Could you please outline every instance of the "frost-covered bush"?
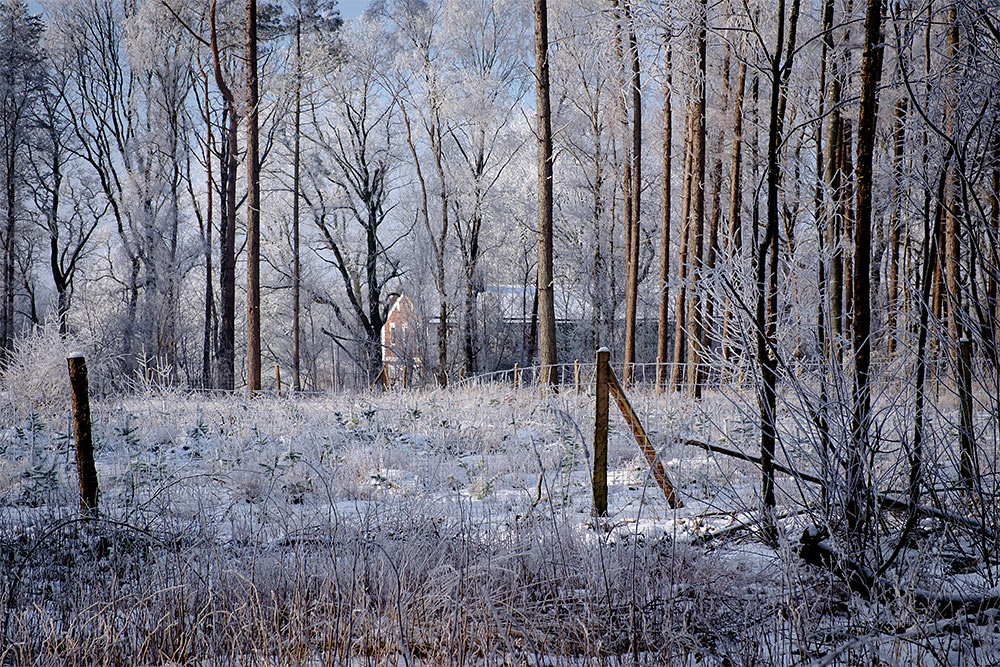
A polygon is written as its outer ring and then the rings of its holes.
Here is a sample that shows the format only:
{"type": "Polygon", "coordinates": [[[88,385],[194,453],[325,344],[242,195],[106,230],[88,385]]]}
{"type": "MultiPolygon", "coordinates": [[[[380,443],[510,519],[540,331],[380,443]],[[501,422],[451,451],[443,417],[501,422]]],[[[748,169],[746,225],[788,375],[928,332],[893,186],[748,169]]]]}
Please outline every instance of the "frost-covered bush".
{"type": "Polygon", "coordinates": [[[60,334],[57,322],[50,320],[41,326],[31,335],[20,338],[15,343],[14,350],[0,376],[0,392],[17,420],[32,412],[47,416],[63,412],[69,403],[69,387],[67,358],[71,353],[82,352],[86,357],[91,394],[101,393],[109,387],[115,370],[118,366],[118,359],[106,353],[100,340],[92,335],[81,333],[60,334]]]}

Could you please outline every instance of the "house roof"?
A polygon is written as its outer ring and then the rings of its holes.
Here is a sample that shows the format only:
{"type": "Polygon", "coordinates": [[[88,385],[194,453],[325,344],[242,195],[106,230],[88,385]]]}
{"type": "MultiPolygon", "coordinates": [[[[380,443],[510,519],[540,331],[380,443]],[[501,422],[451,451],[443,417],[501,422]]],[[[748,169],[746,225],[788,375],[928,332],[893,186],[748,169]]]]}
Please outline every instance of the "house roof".
{"type": "MultiPolygon", "coordinates": [[[[480,303],[496,310],[504,320],[523,321],[530,320],[535,293],[534,285],[498,284],[484,286],[479,296],[480,303]]],[[[563,288],[555,288],[554,293],[554,300],[556,319],[560,321],[579,321],[589,318],[591,307],[585,295],[563,288]]]]}

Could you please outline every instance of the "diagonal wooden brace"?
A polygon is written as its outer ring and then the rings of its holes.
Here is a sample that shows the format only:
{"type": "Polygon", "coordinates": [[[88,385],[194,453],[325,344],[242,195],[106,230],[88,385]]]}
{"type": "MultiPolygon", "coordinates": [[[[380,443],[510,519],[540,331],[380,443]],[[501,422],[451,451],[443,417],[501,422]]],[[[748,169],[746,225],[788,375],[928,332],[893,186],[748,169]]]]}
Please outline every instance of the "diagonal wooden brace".
{"type": "Polygon", "coordinates": [[[683,507],[683,503],[676,496],[669,478],[658,457],[656,450],[651,443],[639,419],[629,402],[613,370],[609,365],[607,371],[609,393],[615,398],[618,407],[652,469],[655,480],[663,492],[670,507],[674,509],[683,507]]]}

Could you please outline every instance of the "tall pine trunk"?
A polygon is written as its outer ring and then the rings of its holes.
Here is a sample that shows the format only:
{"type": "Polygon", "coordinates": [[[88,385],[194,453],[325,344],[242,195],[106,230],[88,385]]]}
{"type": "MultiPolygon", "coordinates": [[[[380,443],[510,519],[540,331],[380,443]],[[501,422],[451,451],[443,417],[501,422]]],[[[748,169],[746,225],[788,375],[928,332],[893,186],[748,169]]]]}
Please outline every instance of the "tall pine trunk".
{"type": "Polygon", "coordinates": [[[671,220],[671,198],[672,128],[672,62],[672,43],[669,27],[664,35],[666,46],[664,69],[662,149],[661,194],[661,222],[659,252],[659,277],[656,386],[661,393],[667,381],[669,346],[669,298],[668,283],[669,279],[671,220]]]}
{"type": "Polygon", "coordinates": [[[292,341],[293,389],[297,392],[302,391],[301,372],[301,268],[300,245],[300,194],[301,186],[300,175],[301,153],[300,149],[301,131],[302,58],[301,49],[301,6],[296,19],[295,39],[296,51],[296,72],[293,149],[293,200],[292,223],[292,253],[293,257],[292,278],[292,341]]]}
{"type": "Polygon", "coordinates": [[[701,295],[702,289],[699,283],[702,278],[705,214],[706,132],[707,80],[707,39],[708,3],[704,0],[699,10],[699,22],[697,35],[698,71],[695,83],[696,93],[693,111],[691,179],[691,203],[688,246],[689,255],[688,274],[690,289],[687,296],[687,385],[689,394],[696,399],[701,397],[702,330],[701,295]]]}
{"type": "Polygon", "coordinates": [[[553,162],[548,51],[547,6],[546,0],[534,0],[534,49],[536,84],[536,130],[538,150],[537,170],[538,180],[538,257],[537,261],[538,333],[542,384],[554,385],[558,380],[557,363],[556,324],[554,307],[553,242],[553,162]]]}
{"type": "MultiPolygon", "coordinates": [[[[743,134],[743,107],[747,69],[746,59],[740,58],[733,108],[733,142],[730,169],[730,185],[728,215],[727,256],[730,268],[739,267],[742,261],[742,156],[743,134]]],[[[727,294],[725,312],[723,318],[722,351],[724,360],[728,362],[733,358],[733,345],[734,337],[731,331],[733,317],[731,295],[727,294]]]]}
{"type": "Polygon", "coordinates": [[[682,189],[681,214],[680,218],[681,226],[678,253],[677,269],[678,285],[675,295],[675,310],[673,360],[670,383],[672,388],[679,391],[683,386],[686,352],[686,329],[685,325],[688,270],[688,253],[690,222],[689,218],[692,184],[692,177],[693,115],[690,103],[686,108],[685,129],[685,152],[682,171],[684,178],[682,189]]]}
{"type": "Polygon", "coordinates": [[[890,359],[894,356],[897,343],[897,319],[899,307],[899,287],[901,270],[903,225],[902,219],[903,201],[903,168],[905,141],[905,127],[908,98],[900,97],[895,104],[894,113],[893,144],[893,187],[889,225],[890,229],[890,255],[889,278],[887,289],[886,325],[887,341],[887,352],[890,359]]]}
{"type": "Polygon", "coordinates": [[[249,392],[260,391],[261,385],[260,274],[260,227],[259,120],[259,108],[257,58],[257,0],[246,0],[246,69],[248,101],[247,130],[247,182],[248,186],[247,231],[247,388],[249,392]]]}

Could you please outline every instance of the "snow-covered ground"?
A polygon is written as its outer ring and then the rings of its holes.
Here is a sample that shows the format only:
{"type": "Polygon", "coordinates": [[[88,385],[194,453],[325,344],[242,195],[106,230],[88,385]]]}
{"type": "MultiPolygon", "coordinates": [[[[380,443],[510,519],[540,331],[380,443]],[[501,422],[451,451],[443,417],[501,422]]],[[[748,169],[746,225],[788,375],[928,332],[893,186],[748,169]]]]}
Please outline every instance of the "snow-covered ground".
{"type": "MultiPolygon", "coordinates": [[[[777,548],[763,545],[754,526],[760,476],[752,464],[677,444],[682,437],[754,452],[753,400],[732,392],[712,395],[700,402],[636,389],[631,397],[685,506],[670,510],[621,416],[612,412],[609,446],[609,513],[598,521],[591,511],[593,395],[566,391],[552,395],[500,384],[440,391],[295,397],[207,395],[155,392],[93,403],[101,520],[87,523],[78,520],[69,421],[65,411],[34,412],[11,399],[0,435],[0,556],[3,560],[3,664],[162,664],[619,664],[807,664],[811,660],[881,659],[884,664],[992,664],[1000,662],[995,615],[950,621],[961,628],[928,626],[921,617],[853,600],[830,574],[801,563],[793,551],[802,529],[817,519],[805,510],[817,492],[781,476],[778,511],[785,537],[777,548]]],[[[783,454],[794,466],[809,470],[806,451],[783,454]]]]}

